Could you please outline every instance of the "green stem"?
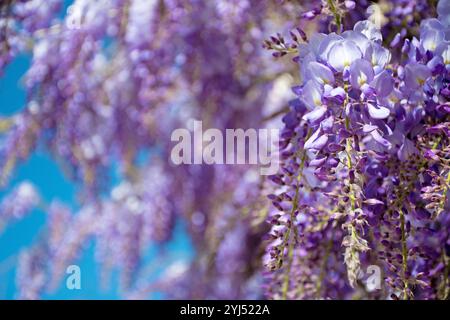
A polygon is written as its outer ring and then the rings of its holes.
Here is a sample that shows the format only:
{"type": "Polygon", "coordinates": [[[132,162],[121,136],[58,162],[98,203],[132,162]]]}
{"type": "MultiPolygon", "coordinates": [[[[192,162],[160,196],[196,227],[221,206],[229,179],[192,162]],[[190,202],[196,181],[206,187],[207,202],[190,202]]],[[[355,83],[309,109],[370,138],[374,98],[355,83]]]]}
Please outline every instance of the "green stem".
{"type": "Polygon", "coordinates": [[[334,16],[337,28],[337,33],[340,33],[341,27],[341,16],[340,16],[334,3],[333,0],[327,0],[328,5],[334,16]]]}
{"type": "Polygon", "coordinates": [[[293,257],[294,241],[290,241],[289,243],[288,254],[288,261],[287,270],[284,276],[282,292],[282,300],[286,300],[289,287],[289,281],[290,277],[289,276],[292,265],[293,259],[293,257]]]}
{"type": "Polygon", "coordinates": [[[444,210],[445,204],[447,200],[447,193],[449,188],[450,182],[450,170],[447,175],[447,176],[444,187],[443,188],[443,197],[441,205],[442,212],[444,210]]]}
{"type": "Polygon", "coordinates": [[[445,300],[449,299],[450,288],[449,281],[449,277],[450,265],[448,260],[449,260],[444,250],[442,253],[442,258],[445,268],[444,270],[443,281],[441,284],[441,295],[440,299],[445,300]]]}
{"type": "MultiPolygon", "coordinates": [[[[352,149],[351,140],[352,139],[348,138],[346,140],[346,146],[347,162],[349,173],[352,168],[353,168],[351,156],[350,154],[352,149]]],[[[351,208],[353,212],[356,208],[356,198],[354,194],[352,185],[353,184],[349,183],[350,192],[349,193],[351,204],[351,208]]],[[[350,121],[348,117],[346,117],[345,120],[345,125],[347,130],[349,130],[350,126],[350,121]]]]}
{"type": "MultiPolygon", "coordinates": [[[[293,258],[294,243],[298,237],[297,231],[294,226],[295,214],[296,209],[297,211],[299,192],[299,186],[302,176],[306,160],[306,154],[305,150],[302,150],[301,161],[297,178],[297,182],[296,191],[293,202],[293,206],[290,215],[290,222],[291,224],[289,229],[287,230],[285,239],[289,242],[288,251],[288,262],[286,271],[284,275],[282,290],[282,300],[286,300],[287,296],[287,293],[289,289],[289,281],[290,271],[292,266],[293,258]],[[294,236],[295,238],[293,242],[291,239],[291,230],[294,229],[294,236]]],[[[313,132],[310,128],[307,134],[306,139],[307,140],[313,132]]]]}
{"type": "Polygon", "coordinates": [[[405,217],[403,211],[404,210],[400,210],[401,234],[402,256],[403,281],[404,282],[403,295],[404,300],[408,300],[408,288],[409,286],[406,274],[407,272],[407,251],[406,238],[405,221],[405,217]]]}
{"type": "Polygon", "coordinates": [[[325,277],[327,264],[333,244],[333,239],[330,239],[326,247],[326,251],[322,262],[321,269],[318,281],[316,287],[316,297],[319,299],[321,296],[322,283],[325,277]]]}

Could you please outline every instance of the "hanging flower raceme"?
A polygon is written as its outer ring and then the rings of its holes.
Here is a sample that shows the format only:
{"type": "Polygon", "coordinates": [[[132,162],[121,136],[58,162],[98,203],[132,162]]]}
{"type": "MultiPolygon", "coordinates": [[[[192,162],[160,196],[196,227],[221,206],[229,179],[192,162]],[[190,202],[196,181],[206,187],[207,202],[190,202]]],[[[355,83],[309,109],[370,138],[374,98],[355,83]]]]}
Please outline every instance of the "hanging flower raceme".
{"type": "Polygon", "coordinates": [[[38,148],[50,151],[80,188],[77,210],[55,200],[46,205],[30,183],[22,183],[0,202],[1,225],[23,218],[36,207],[48,213],[46,226],[37,244],[20,254],[17,278],[21,298],[35,299],[59,285],[66,267],[81,257],[85,245],[93,239],[96,257],[106,279],[109,271],[119,270],[121,295],[144,298],[157,289],[171,298],[198,299],[234,299],[266,297],[276,299],[445,299],[449,298],[450,162],[450,1],[440,0],[436,7],[427,0],[364,1],[323,0],[306,3],[257,0],[74,0],[63,17],[55,19],[61,6],[60,0],[16,0],[0,6],[0,71],[20,52],[30,52],[31,64],[23,79],[28,104],[14,116],[0,118],[0,185],[8,185],[16,167],[38,148]],[[169,161],[173,145],[169,138],[175,129],[189,127],[190,119],[201,119],[205,128],[264,128],[282,125],[279,144],[281,165],[279,172],[265,180],[250,165],[175,165],[169,161]],[[192,258],[174,259],[167,251],[179,227],[186,229],[195,251],[192,258]],[[293,97],[286,109],[276,109],[285,103],[287,90],[294,82],[293,97]],[[273,50],[273,58],[295,56],[289,64],[271,58],[262,48],[273,50]],[[145,261],[148,248],[158,248],[154,261],[145,261]],[[283,36],[283,28],[292,29],[289,39],[283,36]],[[275,28],[281,32],[263,42],[275,28]],[[375,269],[376,283],[367,282],[375,269]],[[162,276],[147,275],[163,268],[162,276]],[[282,124],[275,122],[282,113],[282,124]]]}
{"type": "MultiPolygon", "coordinates": [[[[69,7],[63,19],[54,21],[49,28],[42,28],[32,34],[32,52],[31,65],[24,78],[28,101],[27,108],[9,121],[0,139],[0,167],[5,185],[16,167],[39,147],[49,151],[63,164],[69,177],[74,179],[80,187],[80,209],[73,210],[54,203],[44,208],[50,215],[38,250],[46,252],[46,262],[29,269],[30,259],[22,259],[23,270],[46,276],[45,284],[27,293],[27,287],[21,287],[22,297],[37,297],[60,283],[65,266],[79,259],[87,242],[94,239],[96,256],[106,276],[110,270],[120,270],[120,288],[124,294],[146,293],[145,288],[154,286],[155,278],[140,275],[150,269],[149,264],[165,261],[168,245],[180,223],[189,233],[199,258],[182,262],[188,266],[181,278],[168,277],[157,281],[172,296],[191,298],[198,292],[197,298],[222,298],[259,297],[259,265],[251,261],[259,261],[262,251],[258,250],[262,234],[265,199],[261,201],[259,179],[248,179],[247,166],[175,166],[169,160],[173,144],[169,139],[174,130],[186,126],[189,118],[203,119],[206,126],[222,129],[264,126],[259,108],[263,105],[274,78],[284,69],[264,59],[265,53],[260,46],[267,29],[271,28],[271,1],[181,1],[175,0],[97,1],[75,0],[69,7]],[[145,259],[145,251],[158,245],[158,258],[149,263],[145,259]],[[118,170],[117,186],[109,190],[113,168],[118,170]],[[209,277],[224,279],[223,285],[210,285],[209,277]],[[179,293],[174,289],[186,285],[188,293],[179,293]],[[240,241],[246,241],[252,245],[233,248],[240,241]],[[58,228],[65,228],[64,235],[57,232],[58,228]],[[230,259],[229,266],[222,262],[230,259]]],[[[23,255],[33,257],[34,248],[23,255]]]]}
{"type": "Polygon", "coordinates": [[[283,119],[285,126],[281,146],[285,156],[281,173],[271,178],[279,187],[271,197],[275,210],[268,220],[272,225],[267,261],[272,272],[268,293],[273,298],[339,298],[362,293],[355,289],[363,279],[364,269],[371,265],[378,265],[387,276],[387,287],[382,291],[367,294],[378,296],[433,298],[445,297],[448,284],[444,273],[436,271],[429,275],[424,269],[443,270],[442,259],[446,260],[448,241],[448,158],[448,85],[449,77],[446,59],[448,46],[445,5],[439,4],[439,19],[424,20],[421,24],[420,37],[406,40],[402,50],[408,58],[393,62],[391,52],[382,45],[382,35],[379,29],[369,21],[358,21],[352,29],[339,34],[313,34],[307,42],[298,44],[298,60],[302,84],[292,89],[299,97],[291,103],[291,110],[283,119]],[[336,280],[331,281],[332,277],[345,271],[331,264],[336,259],[345,263],[348,282],[335,291],[336,280]]]}

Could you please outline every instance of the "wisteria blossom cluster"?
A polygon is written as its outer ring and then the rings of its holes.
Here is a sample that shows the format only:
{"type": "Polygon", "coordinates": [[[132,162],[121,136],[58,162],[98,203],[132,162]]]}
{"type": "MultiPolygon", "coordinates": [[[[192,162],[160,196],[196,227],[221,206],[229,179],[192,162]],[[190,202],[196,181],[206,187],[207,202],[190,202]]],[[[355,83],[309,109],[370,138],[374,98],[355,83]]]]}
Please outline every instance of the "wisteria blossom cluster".
{"type": "Polygon", "coordinates": [[[5,66],[19,53],[29,48],[34,33],[42,29],[50,26],[53,18],[61,8],[62,1],[58,0],[50,0],[45,2],[38,0],[5,0],[0,3],[0,72],[2,72],[5,66]]]}
{"type": "Polygon", "coordinates": [[[297,43],[295,60],[300,68],[300,84],[292,89],[298,97],[290,103],[290,111],[283,117],[282,149],[283,165],[282,172],[270,178],[279,186],[270,197],[274,207],[269,219],[272,226],[265,262],[269,269],[267,292],[270,297],[296,299],[329,298],[339,299],[353,297],[405,299],[447,299],[449,292],[450,172],[449,135],[450,123],[449,84],[450,78],[449,35],[450,2],[443,0],[437,6],[438,18],[421,20],[418,37],[406,38],[398,55],[385,44],[379,27],[369,20],[358,21],[350,30],[334,33],[315,33],[297,43]],[[383,286],[378,290],[368,290],[364,283],[367,266],[379,266],[383,286]]]}
{"type": "Polygon", "coordinates": [[[76,183],[79,204],[74,207],[54,199],[41,199],[38,189],[26,181],[17,186],[0,204],[0,220],[3,227],[25,217],[34,207],[47,212],[47,225],[33,247],[20,255],[17,279],[19,298],[36,299],[60,285],[67,266],[77,262],[87,245],[94,240],[96,256],[106,280],[110,271],[120,270],[120,294],[126,298],[147,298],[150,293],[163,291],[168,298],[224,298],[261,297],[260,257],[263,251],[261,240],[266,228],[264,220],[269,202],[260,192],[263,182],[256,167],[240,166],[175,166],[170,160],[172,130],[187,127],[192,119],[201,119],[205,126],[221,129],[259,127],[267,115],[260,112],[274,80],[282,75],[286,67],[271,62],[261,44],[266,36],[291,15],[284,7],[276,13],[279,4],[268,1],[88,0],[76,0],[62,13],[63,3],[43,0],[8,1],[2,9],[2,22],[11,30],[2,34],[3,67],[18,53],[31,54],[31,65],[23,79],[28,99],[23,111],[12,116],[0,118],[0,181],[6,187],[15,169],[37,149],[49,151],[60,165],[62,172],[76,183]],[[190,260],[170,256],[170,242],[179,225],[188,230],[196,255],[190,260]],[[145,261],[146,252],[156,246],[158,254],[151,262],[145,261]],[[168,270],[156,280],[153,271],[161,269],[168,270]],[[27,46],[9,46],[14,40],[27,46]]]}
{"type": "Polygon", "coordinates": [[[105,279],[110,271],[119,270],[121,295],[125,298],[148,298],[152,292],[163,292],[166,298],[213,299],[449,299],[450,253],[450,0],[371,1],[181,0],[74,0],[66,10],[67,0],[7,0],[0,4],[0,73],[19,53],[31,56],[31,65],[23,79],[28,105],[11,117],[0,117],[0,183],[7,188],[17,166],[39,148],[50,152],[63,171],[78,186],[78,204],[75,208],[56,199],[42,199],[37,187],[24,180],[0,201],[0,230],[38,208],[46,212],[47,224],[33,246],[21,253],[17,270],[18,298],[37,299],[60,284],[68,265],[76,263],[88,243],[95,243],[95,254],[105,279]],[[189,126],[193,119],[203,120],[204,126],[220,129],[280,127],[281,172],[269,177],[259,176],[255,165],[175,165],[170,162],[172,130],[189,126]],[[186,229],[194,247],[194,259],[179,259],[170,255],[170,242],[180,225],[186,229]],[[371,288],[367,283],[371,270],[379,270],[379,287],[371,288]],[[144,255],[152,245],[158,249],[157,257],[148,263],[144,255]],[[112,178],[112,171],[118,171],[118,181],[112,178]]]}

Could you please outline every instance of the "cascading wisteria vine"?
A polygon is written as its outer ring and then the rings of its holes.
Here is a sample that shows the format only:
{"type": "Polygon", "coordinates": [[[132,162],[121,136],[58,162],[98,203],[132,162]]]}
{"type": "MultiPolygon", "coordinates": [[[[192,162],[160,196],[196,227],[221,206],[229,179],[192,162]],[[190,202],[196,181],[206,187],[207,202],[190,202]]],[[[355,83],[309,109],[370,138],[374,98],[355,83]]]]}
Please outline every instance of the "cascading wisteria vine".
{"type": "MultiPolygon", "coordinates": [[[[263,105],[273,79],[282,73],[283,68],[263,59],[266,53],[260,46],[267,29],[274,26],[266,20],[278,14],[269,8],[278,6],[268,1],[192,1],[160,0],[74,1],[62,21],[47,15],[38,28],[23,32],[21,21],[31,17],[24,14],[20,18],[13,14],[21,7],[41,2],[41,11],[47,5],[45,1],[30,0],[9,2],[8,18],[17,22],[13,29],[26,37],[32,56],[31,66],[24,77],[29,102],[23,111],[11,117],[1,118],[2,132],[0,147],[1,182],[6,185],[15,168],[37,148],[49,149],[65,171],[79,186],[80,207],[75,209],[60,204],[57,200],[45,203],[27,182],[2,201],[0,213],[3,224],[24,218],[34,206],[48,212],[48,223],[37,244],[20,255],[18,279],[19,298],[38,298],[61,282],[66,266],[77,261],[87,243],[95,241],[96,255],[106,279],[111,268],[121,270],[120,290],[124,297],[148,297],[149,291],[162,290],[170,297],[224,298],[261,297],[253,283],[259,283],[260,240],[263,234],[266,199],[258,193],[262,183],[252,168],[246,166],[216,167],[205,165],[176,167],[170,161],[172,130],[189,125],[189,119],[202,119],[206,128],[259,127],[264,116],[257,110],[263,105]],[[172,237],[175,226],[185,224],[198,255],[177,275],[164,276],[156,282],[145,276],[145,271],[160,262],[180,264],[169,259],[165,249],[172,237]],[[145,252],[150,245],[158,246],[160,254],[150,265],[143,265],[145,252]],[[109,189],[111,169],[119,169],[119,184],[109,189]],[[35,279],[33,287],[26,286],[26,278],[35,279]],[[246,246],[236,247],[240,241],[249,242],[246,246]],[[210,279],[223,278],[222,283],[210,279]]],[[[283,9],[278,17],[287,15],[283,9]]]]}
{"type": "MultiPolygon", "coordinates": [[[[443,0],[437,6],[438,17],[420,21],[419,36],[405,39],[399,56],[384,45],[381,30],[370,20],[358,21],[351,30],[330,34],[314,33],[309,38],[299,29],[303,41],[293,33],[291,47],[298,54],[294,60],[299,63],[301,84],[293,89],[298,98],[291,103],[290,111],[283,119],[284,125],[281,144],[283,160],[282,172],[270,178],[280,187],[270,196],[275,209],[270,216],[271,230],[266,263],[272,271],[268,276],[267,295],[272,298],[328,298],[369,297],[403,299],[447,299],[449,291],[448,275],[449,265],[449,176],[449,70],[449,26],[450,2],[443,0]],[[363,271],[370,265],[379,266],[386,284],[381,290],[371,292],[364,285],[363,271]],[[342,281],[346,272],[348,281],[342,281]]],[[[282,41],[279,37],[265,43],[270,50],[282,41]]],[[[338,26],[341,18],[339,12],[330,5],[338,26]]]]}
{"type": "Polygon", "coordinates": [[[36,207],[47,212],[47,225],[34,245],[20,254],[17,272],[18,298],[37,299],[60,284],[66,267],[79,259],[87,243],[95,242],[95,254],[106,280],[110,271],[120,269],[120,290],[124,298],[147,298],[151,292],[162,291],[167,298],[210,299],[449,299],[450,255],[450,0],[355,1],[328,0],[312,1],[228,0],[75,0],[63,14],[64,0],[7,0],[0,4],[0,74],[18,54],[28,54],[32,62],[23,80],[28,104],[14,116],[0,117],[0,184],[7,187],[17,166],[39,148],[49,151],[79,188],[79,206],[73,207],[53,199],[44,199],[31,183],[24,181],[0,201],[0,230],[16,220],[23,219],[36,207]],[[259,175],[255,167],[244,165],[173,165],[169,160],[172,147],[171,134],[177,128],[188,127],[193,118],[202,120],[204,128],[262,128],[275,125],[281,128],[280,152],[281,172],[267,178],[259,175]],[[168,245],[179,223],[184,225],[195,247],[195,258],[187,261],[171,260],[168,245]],[[143,256],[150,245],[159,247],[158,257],[148,266],[143,256]],[[373,268],[379,271],[379,287],[373,288],[367,282],[373,268]],[[156,280],[145,271],[162,267],[164,271],[156,280]],[[119,181],[112,186],[111,170],[119,171],[119,181]],[[280,86],[293,88],[287,96],[280,86]],[[293,96],[286,109],[281,106],[293,96]]]}

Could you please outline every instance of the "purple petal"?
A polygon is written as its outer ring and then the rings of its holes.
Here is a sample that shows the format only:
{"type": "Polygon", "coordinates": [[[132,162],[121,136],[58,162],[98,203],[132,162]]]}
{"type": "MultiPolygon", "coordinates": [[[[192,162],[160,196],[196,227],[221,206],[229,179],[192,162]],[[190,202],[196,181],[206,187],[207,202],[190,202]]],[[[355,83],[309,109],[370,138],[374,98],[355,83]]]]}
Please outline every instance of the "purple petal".
{"type": "MultiPolygon", "coordinates": [[[[324,61],[328,61],[328,55],[331,48],[338,42],[343,40],[343,38],[335,33],[331,33],[320,39],[320,42],[317,47],[317,53],[320,58],[320,60],[324,61]]],[[[312,38],[311,41],[313,40],[312,38]]]]}
{"type": "Polygon", "coordinates": [[[375,130],[370,133],[372,137],[376,142],[384,147],[389,148],[392,146],[390,142],[382,137],[378,131],[379,130],[375,130]]]}
{"type": "Polygon", "coordinates": [[[321,157],[323,158],[317,158],[313,160],[310,161],[309,166],[312,167],[318,167],[324,164],[327,158],[325,157],[321,157]]]}
{"type": "Polygon", "coordinates": [[[327,107],[323,106],[321,106],[316,108],[308,113],[307,113],[303,116],[303,120],[307,121],[311,123],[316,123],[322,119],[325,114],[327,110],[327,107]]]}
{"type": "Polygon", "coordinates": [[[367,50],[364,56],[372,65],[373,67],[377,69],[377,71],[382,71],[389,62],[391,58],[391,54],[389,50],[376,43],[373,43],[367,50]]]}
{"type": "Polygon", "coordinates": [[[391,40],[390,47],[396,47],[400,42],[401,38],[401,34],[399,33],[397,33],[392,41],[391,40]]]}
{"type": "Polygon", "coordinates": [[[374,130],[378,129],[378,127],[374,125],[365,124],[364,126],[363,124],[363,132],[365,133],[369,133],[373,131],[374,130]]]}
{"type": "Polygon", "coordinates": [[[369,205],[382,205],[385,203],[377,199],[372,198],[370,199],[364,200],[364,204],[365,203],[369,205]]]}
{"type": "Polygon", "coordinates": [[[322,99],[323,89],[320,84],[312,80],[308,80],[310,81],[307,81],[303,88],[302,93],[302,97],[305,103],[310,110],[314,109],[316,107],[322,106],[322,99]]]}
{"type": "Polygon", "coordinates": [[[371,83],[370,85],[374,88],[376,92],[378,97],[381,98],[387,97],[392,91],[394,87],[394,80],[391,75],[387,71],[383,71],[377,75],[371,83]]]}
{"type": "Polygon", "coordinates": [[[321,135],[322,132],[320,128],[305,142],[304,148],[307,150],[310,149],[321,150],[326,144],[328,140],[328,136],[326,135],[321,135]]]}
{"type": "Polygon", "coordinates": [[[356,44],[362,53],[364,54],[371,44],[371,43],[367,37],[363,34],[359,32],[350,30],[349,31],[345,31],[342,35],[345,39],[352,41],[356,44]]]}
{"type": "Polygon", "coordinates": [[[354,1],[346,0],[344,2],[344,4],[346,8],[346,9],[351,10],[353,10],[355,8],[356,4],[354,1]]]}
{"type": "Polygon", "coordinates": [[[333,84],[335,80],[333,73],[328,67],[322,64],[315,61],[308,63],[307,70],[307,79],[310,79],[315,81],[322,85],[325,84],[333,84]]]}
{"type": "Polygon", "coordinates": [[[320,126],[323,131],[323,132],[328,133],[333,129],[334,119],[334,117],[333,116],[329,116],[329,117],[323,120],[320,124],[320,126]]]}
{"type": "Polygon", "coordinates": [[[431,76],[431,71],[425,66],[420,64],[414,63],[412,63],[405,66],[405,79],[406,89],[409,91],[413,91],[423,85],[427,79],[431,76]]]}
{"type": "Polygon", "coordinates": [[[374,76],[374,72],[371,64],[367,60],[361,59],[357,59],[351,64],[350,69],[350,82],[354,88],[361,88],[364,84],[369,83],[373,80],[374,76]]]}
{"type": "Polygon", "coordinates": [[[417,149],[412,141],[406,138],[405,139],[403,144],[400,148],[397,154],[399,159],[402,161],[405,161],[415,154],[418,154],[418,149],[417,149]]]}
{"type": "Polygon", "coordinates": [[[421,42],[424,49],[429,51],[434,52],[440,43],[441,44],[445,39],[445,35],[443,30],[429,29],[422,33],[421,35],[421,42]]]}
{"type": "Polygon", "coordinates": [[[363,20],[365,21],[360,21],[356,23],[353,29],[353,30],[362,34],[368,39],[371,41],[380,42],[382,41],[382,37],[381,33],[379,29],[375,24],[368,20],[363,20]]]}
{"type": "Polygon", "coordinates": [[[450,26],[450,1],[442,0],[438,2],[437,9],[438,17],[442,24],[443,24],[448,27],[450,26]]]}
{"type": "Polygon", "coordinates": [[[441,160],[440,159],[433,150],[428,150],[424,153],[424,157],[431,160],[437,161],[441,160]]]}
{"type": "Polygon", "coordinates": [[[336,70],[342,72],[345,68],[350,66],[353,61],[362,57],[361,51],[358,47],[353,41],[349,40],[341,40],[334,44],[331,48],[328,54],[328,61],[331,66],[336,70]]]}
{"type": "Polygon", "coordinates": [[[325,85],[324,98],[328,100],[329,101],[333,101],[339,104],[343,103],[345,99],[347,94],[345,90],[341,87],[332,88],[331,86],[327,85],[325,85]]]}
{"type": "Polygon", "coordinates": [[[380,106],[376,106],[370,103],[367,104],[369,115],[374,119],[385,119],[390,116],[390,111],[388,108],[380,106]]]}

